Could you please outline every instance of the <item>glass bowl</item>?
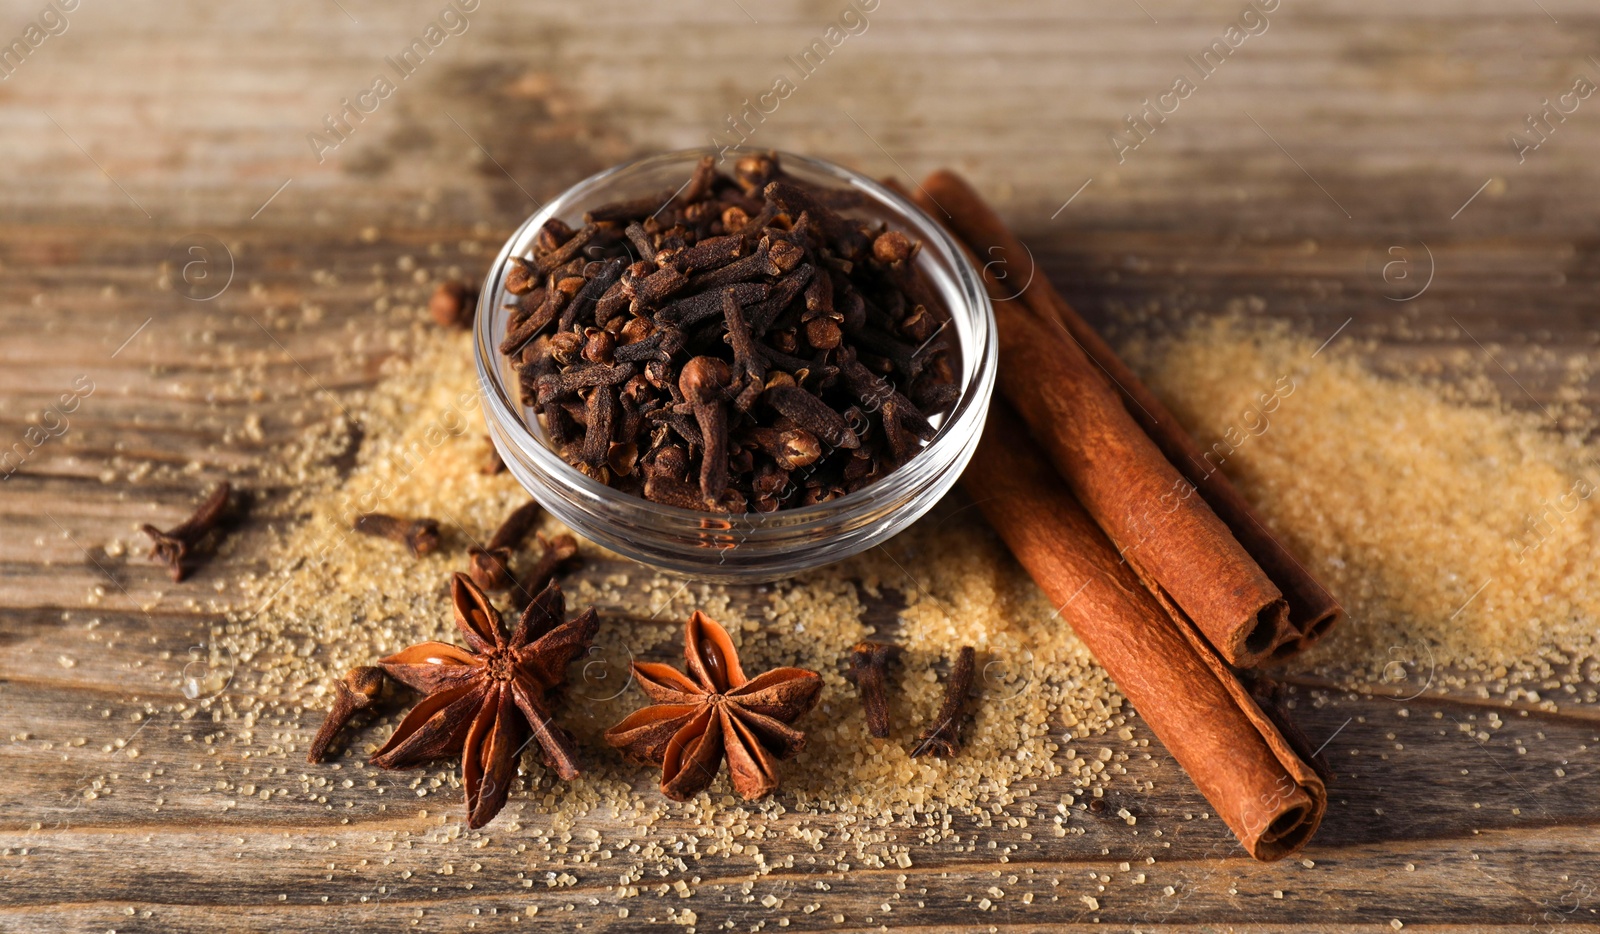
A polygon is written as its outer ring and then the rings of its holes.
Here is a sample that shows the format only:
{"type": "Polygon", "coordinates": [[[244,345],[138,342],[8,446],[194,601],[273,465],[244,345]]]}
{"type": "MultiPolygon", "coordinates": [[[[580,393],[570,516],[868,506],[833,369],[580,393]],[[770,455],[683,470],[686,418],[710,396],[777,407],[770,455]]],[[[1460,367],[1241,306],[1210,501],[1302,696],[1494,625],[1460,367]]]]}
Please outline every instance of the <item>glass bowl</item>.
{"type": "MultiPolygon", "coordinates": [[[[959,401],[936,422],[937,434],[910,460],[871,485],[829,502],[766,513],[715,514],[662,505],[609,487],[577,471],[552,449],[531,408],[521,405],[513,363],[497,351],[509,314],[504,280],[513,256],[529,257],[537,231],[552,217],[579,226],[585,211],[611,201],[645,196],[682,185],[702,157],[720,152],[696,148],[650,156],[608,169],[572,186],[530,216],[503,246],[481,289],[474,327],[476,363],[489,434],[511,474],[553,515],[581,535],[609,549],[664,571],[705,581],[754,583],[780,579],[846,558],[885,541],[926,513],[957,481],[979,441],[996,380],[997,349],[993,311],[977,272],[945,230],[903,196],[860,174],[828,162],[780,152],[780,164],[788,174],[821,186],[855,189],[870,207],[850,214],[882,221],[924,244],[914,260],[947,309],[960,346],[959,401]]],[[[731,149],[721,155],[731,161],[743,153],[731,149]]]]}

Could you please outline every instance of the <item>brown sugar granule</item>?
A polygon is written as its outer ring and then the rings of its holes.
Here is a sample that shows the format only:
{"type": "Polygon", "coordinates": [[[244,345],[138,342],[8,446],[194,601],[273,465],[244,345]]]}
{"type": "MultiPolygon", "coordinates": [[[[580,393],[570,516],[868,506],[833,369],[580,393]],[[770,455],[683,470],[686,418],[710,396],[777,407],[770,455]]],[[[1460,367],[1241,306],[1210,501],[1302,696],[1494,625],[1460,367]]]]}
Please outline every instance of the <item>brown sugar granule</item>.
{"type": "MultiPolygon", "coordinates": [[[[1054,609],[988,531],[976,511],[952,501],[889,545],[752,596],[748,590],[667,579],[585,543],[586,566],[562,579],[573,605],[595,604],[607,620],[590,655],[572,670],[567,713],[562,720],[592,764],[579,779],[548,792],[530,791],[510,799],[509,819],[546,813],[540,824],[574,828],[592,811],[636,815],[641,836],[669,816],[675,825],[697,813],[700,851],[731,847],[782,814],[796,811],[852,819],[911,813],[931,826],[930,841],[954,834],[944,817],[967,809],[1016,803],[1040,780],[1066,771],[1084,784],[1110,779],[1101,762],[1059,755],[1066,737],[1090,738],[1122,726],[1123,704],[1074,636],[1052,616],[1054,609]],[[823,673],[824,699],[808,725],[808,755],[788,764],[781,793],[756,805],[736,802],[725,777],[685,805],[646,799],[633,788],[638,770],[607,752],[601,734],[630,711],[638,699],[619,690],[631,659],[670,661],[682,656],[676,630],[664,622],[699,608],[723,622],[752,670],[794,665],[823,673]],[[914,736],[941,703],[941,661],[968,643],[993,660],[976,678],[967,746],[955,760],[914,759],[895,743],[869,749],[863,712],[837,659],[871,634],[863,622],[863,599],[888,590],[905,597],[895,638],[904,651],[896,671],[896,703],[921,714],[905,727],[914,736]]],[[[438,586],[461,562],[449,549],[416,558],[388,543],[348,533],[354,516],[375,507],[401,514],[435,513],[450,534],[492,527],[528,496],[509,474],[482,475],[472,437],[482,430],[468,336],[431,329],[419,334],[413,361],[391,364],[384,382],[352,406],[367,429],[358,462],[345,477],[324,473],[299,506],[308,519],[288,530],[268,554],[268,571],[242,584],[249,609],[223,637],[228,650],[261,666],[246,675],[256,704],[296,703],[324,710],[327,686],[339,673],[422,640],[449,638],[447,594],[438,586]]],[[[417,773],[420,806],[453,813],[461,793],[452,768],[417,773]]],[[[344,736],[353,760],[371,751],[393,725],[390,715],[344,736]]],[[[865,858],[894,861],[863,832],[840,839],[865,858]]],[[[316,717],[307,715],[303,735],[288,733],[288,754],[301,759],[316,717]]],[[[549,540],[568,531],[547,515],[537,530],[549,540]]],[[[350,764],[358,780],[376,769],[350,764]]]]}
{"type": "MultiPolygon", "coordinates": [[[[913,867],[931,844],[967,846],[974,831],[1025,817],[1035,838],[1081,834],[1095,800],[1130,804],[1150,789],[1123,765],[1153,752],[1119,692],[959,493],[884,547],[768,588],[736,588],[670,579],[584,543],[584,566],[560,579],[574,605],[595,604],[606,621],[590,655],[572,669],[562,722],[593,764],[573,783],[516,790],[493,833],[467,832],[459,820],[460,784],[450,764],[397,777],[361,764],[398,720],[397,711],[340,734],[348,753],[322,777],[299,765],[339,673],[420,641],[449,637],[447,596],[440,585],[463,559],[449,548],[416,559],[391,543],[352,534],[349,524],[362,512],[439,516],[449,537],[491,528],[528,496],[509,473],[480,473],[482,421],[468,335],[425,324],[388,339],[405,353],[385,364],[381,383],[345,404],[366,433],[349,471],[324,467],[345,445],[350,423],[340,411],[309,419],[306,451],[271,467],[295,491],[294,516],[239,587],[237,609],[207,639],[219,693],[175,706],[162,720],[217,720],[237,757],[207,776],[219,801],[255,797],[385,815],[381,832],[396,861],[363,871],[395,893],[524,872],[531,889],[522,917],[542,921],[571,901],[570,887],[606,882],[636,919],[666,915],[652,898],[712,894],[684,881],[719,859],[756,876],[798,867],[773,856],[775,837],[810,848],[817,869],[913,867]],[[824,697],[808,723],[809,752],[786,765],[781,792],[758,803],[740,803],[725,778],[681,805],[638,790],[638,770],[609,755],[600,736],[638,701],[620,687],[630,660],[673,661],[682,656],[677,622],[697,607],[721,621],[752,669],[794,665],[822,673],[824,697]],[[975,678],[966,745],[956,759],[912,759],[903,744],[867,741],[865,715],[838,659],[861,640],[888,635],[867,626],[867,606],[892,594],[897,606],[896,730],[909,738],[925,728],[942,695],[940,661],[970,643],[986,661],[975,678]],[[682,860],[670,878],[660,866],[682,860]]],[[[1594,450],[1553,435],[1526,416],[1447,401],[1432,389],[1376,377],[1332,348],[1282,335],[1219,325],[1129,347],[1131,361],[1210,447],[1236,427],[1234,449],[1221,464],[1351,612],[1351,625],[1300,665],[1321,667],[1346,684],[1353,666],[1367,666],[1378,684],[1396,645],[1454,660],[1502,657],[1526,666],[1557,645],[1579,651],[1596,618],[1593,498],[1536,538],[1522,521],[1543,500],[1556,504],[1594,450]],[[1473,520],[1504,522],[1509,540],[1497,553],[1473,520]],[[1484,547],[1504,566],[1476,577],[1484,547]],[[1281,374],[1296,386],[1267,409],[1281,374]],[[1242,411],[1253,400],[1270,425],[1242,411]]],[[[774,910],[787,912],[840,904],[821,892],[774,910]]],[[[1471,673],[1473,687],[1505,694],[1495,675],[1471,673]]],[[[549,540],[570,532],[546,515],[535,530],[549,540]]]]}
{"type": "Polygon", "coordinates": [[[1541,413],[1449,401],[1419,382],[1380,377],[1335,346],[1320,353],[1314,340],[1221,318],[1163,340],[1137,340],[1128,348],[1134,364],[1248,496],[1271,526],[1333,591],[1349,614],[1351,626],[1311,662],[1362,656],[1380,665],[1391,647],[1429,645],[1440,661],[1466,665],[1515,662],[1547,647],[1586,653],[1593,649],[1600,607],[1600,448],[1561,435],[1541,413]]]}

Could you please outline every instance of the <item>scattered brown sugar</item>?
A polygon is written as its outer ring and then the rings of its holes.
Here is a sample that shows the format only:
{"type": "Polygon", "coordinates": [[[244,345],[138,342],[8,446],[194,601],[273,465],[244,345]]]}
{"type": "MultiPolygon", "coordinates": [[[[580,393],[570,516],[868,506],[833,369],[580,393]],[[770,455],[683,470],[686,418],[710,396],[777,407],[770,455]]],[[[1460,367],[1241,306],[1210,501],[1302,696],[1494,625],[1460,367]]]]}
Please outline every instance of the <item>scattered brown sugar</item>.
{"type": "Polygon", "coordinates": [[[1600,447],[1563,432],[1547,412],[1514,410],[1475,390],[1475,401],[1452,399],[1439,386],[1374,374],[1360,362],[1355,343],[1318,352],[1318,342],[1283,330],[1223,317],[1196,325],[1175,336],[1129,341],[1128,358],[1262,512],[1266,521],[1333,591],[1349,614],[1349,623],[1303,664],[1384,667],[1426,651],[1439,665],[1463,670],[1532,664],[1537,656],[1593,656],[1600,616],[1600,447]]]}
{"type": "MultiPolygon", "coordinates": [[[[602,851],[627,855],[614,870],[624,897],[644,886],[663,852],[744,859],[755,876],[769,871],[763,841],[805,842],[826,866],[911,866],[918,856],[904,829],[923,843],[954,843],[972,829],[1033,818],[1034,833],[1082,834],[1090,805],[1125,781],[1127,750],[1145,745],[1117,690],[967,502],[957,496],[887,545],[832,567],[769,586],[732,587],[668,578],[583,542],[584,567],[563,579],[570,606],[596,605],[603,619],[593,655],[576,670],[560,723],[576,735],[586,773],[572,783],[557,783],[530,757],[506,811],[478,835],[519,840],[557,875],[602,851]],[[826,684],[819,708],[801,723],[811,739],[806,752],[782,765],[782,792],[752,805],[738,801],[724,777],[687,804],[660,797],[649,771],[625,763],[600,736],[641,701],[625,674],[633,658],[680,662],[682,622],[695,607],[724,622],[752,671],[792,664],[822,672],[826,684]],[[967,643],[976,647],[981,668],[963,755],[951,760],[912,759],[909,748],[939,707],[946,659],[967,643]],[[904,648],[887,741],[872,740],[843,659],[866,638],[890,638],[904,648]],[[868,606],[903,602],[888,629],[868,629],[868,606]],[[1045,803],[1031,798],[1040,783],[1058,775],[1074,793],[1045,803]]],[[[1354,360],[1291,335],[1224,322],[1129,345],[1130,358],[1210,445],[1231,437],[1233,450],[1219,461],[1351,611],[1350,625],[1299,666],[1327,671],[1336,683],[1384,686],[1391,670],[1413,678],[1425,653],[1438,656],[1427,686],[1440,690],[1488,684],[1498,693],[1551,669],[1544,657],[1559,649],[1588,651],[1596,617],[1595,520],[1587,499],[1539,543],[1528,536],[1525,513],[1573,487],[1590,452],[1513,411],[1446,400],[1434,389],[1372,375],[1354,360]]],[[[219,643],[241,666],[232,689],[215,701],[224,721],[260,718],[275,725],[261,758],[301,759],[338,673],[424,639],[454,640],[445,581],[526,495],[510,476],[481,473],[481,422],[466,335],[419,332],[410,362],[392,361],[380,386],[350,407],[366,437],[347,475],[315,472],[297,511],[307,518],[283,532],[219,643]],[[440,517],[444,544],[422,558],[348,532],[351,514],[376,509],[440,517]]],[[[398,778],[404,801],[430,816],[396,832],[417,847],[458,821],[462,791],[449,762],[398,778]]],[[[303,780],[379,781],[364,759],[393,727],[398,709],[349,734],[337,773],[299,770],[303,780]]],[[[547,537],[568,531],[546,515],[539,532],[547,537]]]]}
{"type": "MultiPolygon", "coordinates": [[[[149,800],[152,814],[212,805],[239,818],[239,848],[267,852],[293,875],[314,860],[353,895],[465,928],[479,908],[444,908],[446,896],[475,894],[502,919],[543,922],[601,898],[627,922],[710,927],[731,900],[758,900],[782,926],[790,916],[858,926],[895,917],[861,918],[839,876],[853,868],[882,868],[883,905],[915,904],[930,891],[910,866],[981,860],[995,869],[993,887],[957,895],[980,909],[1058,899],[1098,910],[1123,883],[1169,895],[1161,830],[1210,819],[1198,797],[1191,811],[1142,813],[1139,805],[1194,792],[1152,743],[1109,680],[959,493],[881,549],[789,582],[734,588],[665,577],[582,542],[583,567],[562,577],[572,606],[596,605],[603,618],[595,652],[575,667],[560,723],[576,735],[587,771],[574,783],[555,783],[530,755],[505,812],[481,831],[466,831],[455,766],[388,774],[364,764],[408,705],[352,723],[325,765],[302,762],[340,673],[427,638],[456,641],[445,582],[526,494],[507,473],[487,474],[469,336],[427,325],[425,281],[377,285],[360,361],[390,356],[377,387],[357,398],[319,394],[296,420],[304,441],[255,466],[251,482],[295,492],[243,535],[259,570],[193,600],[207,609],[231,607],[189,656],[164,660],[183,674],[182,699],[133,698],[101,765],[91,756],[82,796],[149,800]],[[753,805],[738,802],[725,778],[684,805],[660,797],[651,771],[625,764],[599,737],[641,699],[623,680],[632,658],[680,662],[682,623],[696,607],[725,623],[752,671],[792,663],[824,675],[822,707],[803,720],[811,748],[783,768],[781,793],[753,805]],[[959,758],[911,759],[910,743],[937,712],[949,655],[971,643],[980,666],[959,758]],[[1100,833],[1110,824],[1140,856],[1084,885],[1075,868],[1002,864],[1030,839],[1100,833]],[[871,740],[843,658],[863,638],[901,644],[887,741],[871,740]],[[349,531],[353,516],[374,510],[439,519],[442,546],[425,557],[349,531]],[[176,767],[168,742],[205,750],[176,767]],[[263,819],[290,813],[292,831],[263,819]]],[[[1497,405],[1491,392],[1454,400],[1435,387],[1372,375],[1341,342],[1312,358],[1316,343],[1232,321],[1128,344],[1129,359],[1209,445],[1229,435],[1239,442],[1221,464],[1345,604],[1352,620],[1300,666],[1326,674],[1335,686],[1387,687],[1391,670],[1413,679],[1426,652],[1453,668],[1428,684],[1550,704],[1572,685],[1592,704],[1593,684],[1560,673],[1592,650],[1596,622],[1596,524],[1591,497],[1536,537],[1524,517],[1600,473],[1594,449],[1497,405]],[[1287,374],[1296,387],[1260,420],[1243,407],[1287,374]]],[[[130,459],[117,483],[167,475],[130,459]]],[[[11,740],[74,748],[84,739],[19,734],[11,740]]],[[[283,901],[314,899],[315,879],[284,887],[283,901]]],[[[260,386],[257,364],[240,364],[237,387],[260,386]]],[[[89,639],[111,639],[97,618],[84,625],[89,639]]],[[[422,271],[406,256],[394,265],[411,280],[422,271]]],[[[538,531],[548,538],[567,531],[547,516],[538,531]]],[[[273,328],[295,319],[293,310],[263,317],[273,328]]],[[[1516,721],[1487,712],[1484,730],[1516,721]]],[[[1396,724],[1414,712],[1395,704],[1396,724]]]]}
{"type": "MultiPolygon", "coordinates": [[[[603,618],[593,654],[574,667],[561,723],[577,737],[585,773],[573,783],[554,782],[530,756],[524,759],[525,782],[487,833],[507,832],[529,822],[563,832],[620,815],[636,839],[689,832],[700,851],[760,856],[759,841],[785,813],[817,814],[817,845],[871,865],[911,865],[908,851],[871,827],[885,821],[918,827],[929,842],[960,834],[960,815],[987,825],[991,809],[1024,801],[1039,780],[1066,772],[1085,794],[1112,781],[1121,766],[1090,751],[1061,753],[1065,745],[1124,727],[1123,706],[1107,678],[973,510],[953,501],[887,545],[838,565],[778,584],[738,588],[667,578],[584,541],[582,569],[562,579],[570,608],[595,604],[603,618]],[[643,658],[680,663],[682,622],[698,607],[726,625],[750,671],[792,664],[822,672],[826,684],[818,710],[801,722],[810,742],[800,757],[782,764],[782,792],[752,805],[736,801],[725,777],[686,805],[657,794],[650,771],[626,763],[602,741],[602,732],[640,704],[642,695],[626,685],[629,660],[643,658]],[[903,602],[892,636],[905,649],[891,707],[895,729],[888,741],[872,740],[844,662],[852,646],[874,635],[863,622],[867,603],[892,597],[903,602]],[[938,711],[948,658],[970,643],[981,658],[963,754],[954,760],[912,759],[913,741],[938,711]]],[[[526,494],[510,475],[481,473],[481,421],[467,336],[443,332],[420,333],[412,361],[390,363],[383,383],[349,409],[365,428],[356,464],[343,479],[320,480],[297,507],[304,517],[269,548],[268,570],[243,582],[247,598],[222,637],[227,653],[244,662],[228,695],[256,705],[231,717],[296,706],[304,709],[276,735],[272,755],[302,759],[339,673],[425,639],[456,641],[446,586],[450,572],[466,567],[467,555],[526,494]],[[349,533],[352,516],[374,510],[440,518],[439,550],[416,558],[390,543],[349,533]]],[[[447,762],[434,769],[400,775],[430,812],[454,819],[462,805],[455,769],[447,762]]],[[[340,776],[376,777],[363,760],[392,729],[404,705],[346,736],[340,776]]],[[[1058,836],[1072,831],[1053,795],[1050,827],[1058,836]]],[[[546,514],[538,531],[547,537],[569,531],[546,514]]]]}

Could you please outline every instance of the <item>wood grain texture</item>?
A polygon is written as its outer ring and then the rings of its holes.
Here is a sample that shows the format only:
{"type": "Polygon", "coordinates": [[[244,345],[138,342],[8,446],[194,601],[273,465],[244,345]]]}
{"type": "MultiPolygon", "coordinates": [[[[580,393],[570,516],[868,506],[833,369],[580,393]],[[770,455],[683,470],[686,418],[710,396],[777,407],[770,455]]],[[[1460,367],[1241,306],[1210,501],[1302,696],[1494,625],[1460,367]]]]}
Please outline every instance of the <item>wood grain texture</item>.
{"type": "MultiPolygon", "coordinates": [[[[845,8],[828,0],[580,4],[486,2],[320,162],[307,138],[439,15],[444,0],[295,0],[275,5],[85,1],[0,84],[0,449],[18,442],[85,379],[94,389],[0,486],[0,929],[17,932],[514,928],[530,922],[607,929],[698,930],[830,930],[877,928],[1343,931],[1595,928],[1600,922],[1599,715],[1588,670],[1546,685],[1560,712],[1433,694],[1400,703],[1348,678],[1301,679],[1296,717],[1335,767],[1328,818],[1302,863],[1258,865],[1247,858],[1163,750],[1108,739],[1130,777],[1104,818],[1074,809],[1061,838],[1048,818],[1064,789],[1045,782],[1024,803],[955,820],[958,840],[925,845],[917,828],[891,823],[881,833],[912,848],[910,867],[828,866],[796,830],[839,831],[839,817],[787,814],[761,848],[772,871],[753,880],[750,857],[679,855],[669,826],[637,896],[624,899],[603,851],[607,820],[577,830],[568,855],[537,860],[516,845],[549,830],[518,793],[508,811],[523,829],[394,846],[401,833],[426,828],[398,779],[346,764],[325,773],[232,744],[243,723],[142,715],[180,698],[183,681],[215,663],[202,649],[238,574],[262,570],[263,529],[247,529],[183,586],[119,545],[140,522],[174,523],[216,479],[244,475],[332,417],[406,341],[395,316],[375,313],[374,268],[410,254],[431,270],[478,274],[488,258],[462,241],[496,244],[543,198],[631,154],[735,139],[726,122],[785,75],[797,86],[746,138],[909,180],[948,164],[988,194],[1073,304],[1097,323],[1150,308],[1161,317],[1239,309],[1336,339],[1371,341],[1374,367],[1456,372],[1475,357],[1511,401],[1537,411],[1569,390],[1592,406],[1600,386],[1567,386],[1566,365],[1597,352],[1600,98],[1588,99],[1520,162],[1507,137],[1582,74],[1599,82],[1600,12],[1583,0],[1398,6],[1373,0],[1284,3],[1140,145],[1119,155],[1108,138],[1242,14],[1243,0],[967,4],[887,0],[807,78],[790,64],[845,8]],[[217,298],[194,302],[173,289],[197,235],[225,243],[234,276],[217,298]],[[249,769],[274,770],[274,789],[304,774],[299,794],[248,795],[249,769]],[[236,393],[222,377],[239,372],[261,389],[236,393]],[[669,886],[697,879],[692,899],[669,886]],[[139,759],[121,745],[138,730],[139,759]],[[1408,277],[1382,274],[1399,257],[1408,277]]],[[[0,40],[22,35],[43,0],[0,2],[0,40]]],[[[287,710],[302,744],[321,714],[287,710]]],[[[265,504],[285,503],[286,489],[256,485],[265,504]]]]}

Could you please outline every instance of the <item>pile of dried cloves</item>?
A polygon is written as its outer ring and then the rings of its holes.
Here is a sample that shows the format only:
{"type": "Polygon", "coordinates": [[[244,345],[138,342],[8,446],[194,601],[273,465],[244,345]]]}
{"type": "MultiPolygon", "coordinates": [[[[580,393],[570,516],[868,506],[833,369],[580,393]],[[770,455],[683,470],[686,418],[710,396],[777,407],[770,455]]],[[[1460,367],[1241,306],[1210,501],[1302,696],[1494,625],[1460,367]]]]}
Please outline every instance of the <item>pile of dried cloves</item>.
{"type": "Polygon", "coordinates": [[[947,331],[949,315],[914,262],[920,245],[901,233],[855,217],[868,207],[861,193],[811,185],[785,173],[773,153],[740,157],[730,177],[707,156],[679,190],[595,208],[577,231],[555,219],[537,235],[532,259],[515,258],[505,286],[516,298],[500,350],[516,362],[523,404],[531,406],[563,458],[591,477],[654,502],[713,512],[770,511],[823,503],[864,487],[911,459],[936,432],[930,418],[949,411],[959,396],[957,342],[947,331]]]}

